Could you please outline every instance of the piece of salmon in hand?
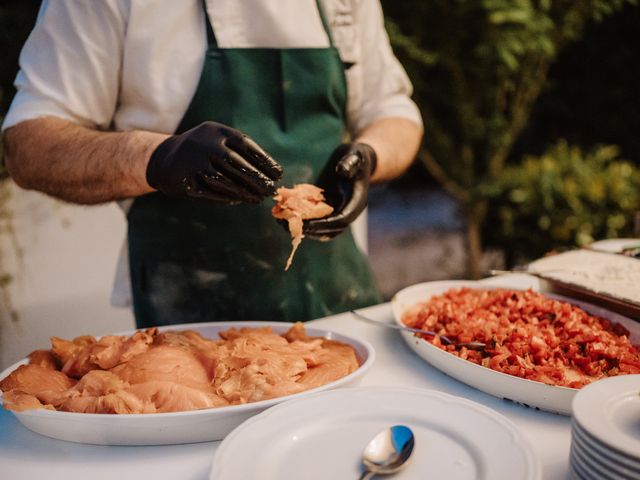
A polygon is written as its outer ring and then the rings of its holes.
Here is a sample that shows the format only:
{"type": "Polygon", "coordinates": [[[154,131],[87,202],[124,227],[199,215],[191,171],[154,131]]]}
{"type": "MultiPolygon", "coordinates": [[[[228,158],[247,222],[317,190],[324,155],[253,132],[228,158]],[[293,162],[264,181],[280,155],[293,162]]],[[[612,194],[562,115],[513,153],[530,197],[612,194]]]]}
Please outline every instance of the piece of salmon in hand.
{"type": "Polygon", "coordinates": [[[292,250],[286,264],[285,271],[290,267],[295,253],[303,237],[303,220],[322,218],[327,216],[333,212],[333,207],[324,202],[323,189],[311,184],[299,184],[291,188],[282,187],[277,189],[277,193],[274,199],[276,203],[272,210],[272,214],[274,218],[287,220],[289,229],[292,239],[292,250]]]}

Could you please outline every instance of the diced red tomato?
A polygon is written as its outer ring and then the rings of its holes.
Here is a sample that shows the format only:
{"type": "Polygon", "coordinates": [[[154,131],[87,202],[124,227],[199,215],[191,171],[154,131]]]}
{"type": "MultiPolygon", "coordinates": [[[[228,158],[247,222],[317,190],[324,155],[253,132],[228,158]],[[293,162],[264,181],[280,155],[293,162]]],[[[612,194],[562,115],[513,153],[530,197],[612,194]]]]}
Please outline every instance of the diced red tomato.
{"type": "Polygon", "coordinates": [[[504,289],[479,289],[459,288],[431,297],[429,301],[417,304],[406,312],[402,322],[409,326],[438,332],[457,342],[482,342],[486,344],[484,351],[472,351],[451,345],[443,346],[438,337],[424,336],[425,340],[452,354],[489,368],[513,375],[550,384],[579,388],[599,378],[621,374],[640,373],[640,350],[629,342],[629,332],[624,326],[590,314],[569,303],[552,299],[532,290],[521,291],[504,289]]]}

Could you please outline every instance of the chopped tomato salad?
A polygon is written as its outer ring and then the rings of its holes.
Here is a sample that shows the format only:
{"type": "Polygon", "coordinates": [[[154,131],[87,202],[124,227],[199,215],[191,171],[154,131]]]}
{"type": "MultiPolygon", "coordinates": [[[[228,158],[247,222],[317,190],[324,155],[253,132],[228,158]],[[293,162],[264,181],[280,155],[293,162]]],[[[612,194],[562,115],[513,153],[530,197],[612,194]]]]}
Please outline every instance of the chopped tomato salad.
{"type": "Polygon", "coordinates": [[[425,340],[446,351],[467,360],[500,372],[553,385],[579,388],[595,380],[609,376],[640,373],[640,350],[629,341],[629,332],[621,325],[590,314],[572,304],[550,298],[532,290],[482,289],[459,288],[450,290],[415,305],[406,311],[402,319],[403,323],[410,327],[433,331],[454,341],[453,345],[443,345],[439,337],[424,335],[425,340]],[[483,342],[486,348],[479,351],[454,346],[462,342],[483,342]]]}

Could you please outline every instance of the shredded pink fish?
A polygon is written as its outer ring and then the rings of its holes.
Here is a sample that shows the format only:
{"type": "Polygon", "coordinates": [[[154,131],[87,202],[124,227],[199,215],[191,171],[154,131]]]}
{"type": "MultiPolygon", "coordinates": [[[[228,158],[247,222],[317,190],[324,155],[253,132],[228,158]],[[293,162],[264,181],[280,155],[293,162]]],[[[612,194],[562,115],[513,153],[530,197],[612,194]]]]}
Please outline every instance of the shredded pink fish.
{"type": "Polygon", "coordinates": [[[299,184],[291,188],[279,188],[274,198],[277,203],[272,210],[272,214],[275,218],[287,220],[292,240],[292,250],[286,264],[285,271],[290,267],[295,253],[303,237],[303,220],[322,218],[333,212],[333,208],[324,201],[323,190],[315,185],[307,184],[299,184]]]}

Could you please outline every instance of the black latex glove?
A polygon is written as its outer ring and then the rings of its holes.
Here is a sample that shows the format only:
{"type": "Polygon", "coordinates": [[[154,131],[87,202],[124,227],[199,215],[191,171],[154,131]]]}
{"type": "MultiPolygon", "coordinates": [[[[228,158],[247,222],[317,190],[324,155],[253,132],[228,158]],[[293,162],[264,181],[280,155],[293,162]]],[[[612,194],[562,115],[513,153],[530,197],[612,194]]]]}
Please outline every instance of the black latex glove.
{"type": "Polygon", "coordinates": [[[372,147],[363,143],[347,143],[339,146],[332,154],[329,161],[318,178],[316,185],[324,189],[325,201],[335,209],[330,216],[324,218],[305,221],[303,225],[303,233],[307,236],[318,238],[333,238],[345,230],[367,206],[370,177],[376,168],[377,160],[376,154],[372,147]]]}
{"type": "Polygon", "coordinates": [[[223,204],[258,203],[266,197],[275,195],[275,183],[282,175],[282,167],[276,162],[251,139],[241,132],[230,127],[214,122],[205,122],[181,134],[171,136],[157,147],[150,159],[145,176],[150,186],[169,196],[204,199],[223,204]]]}

